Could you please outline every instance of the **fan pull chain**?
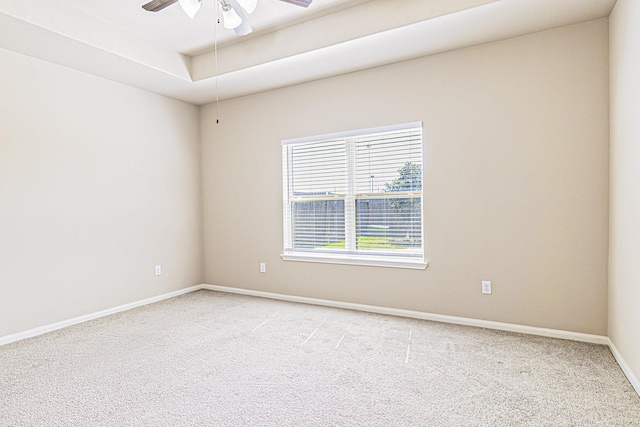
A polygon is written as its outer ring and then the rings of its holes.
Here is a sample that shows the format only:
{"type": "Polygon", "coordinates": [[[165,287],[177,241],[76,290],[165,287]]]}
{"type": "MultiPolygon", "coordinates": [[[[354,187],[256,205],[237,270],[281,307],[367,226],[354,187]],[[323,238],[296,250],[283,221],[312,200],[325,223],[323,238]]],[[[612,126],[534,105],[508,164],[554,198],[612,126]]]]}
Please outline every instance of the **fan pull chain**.
{"type": "Polygon", "coordinates": [[[218,77],[218,57],[217,34],[217,28],[220,23],[219,8],[219,4],[220,3],[216,2],[216,14],[215,19],[217,22],[214,26],[214,43],[215,81],[215,106],[216,124],[219,124],[219,100],[218,77]]]}

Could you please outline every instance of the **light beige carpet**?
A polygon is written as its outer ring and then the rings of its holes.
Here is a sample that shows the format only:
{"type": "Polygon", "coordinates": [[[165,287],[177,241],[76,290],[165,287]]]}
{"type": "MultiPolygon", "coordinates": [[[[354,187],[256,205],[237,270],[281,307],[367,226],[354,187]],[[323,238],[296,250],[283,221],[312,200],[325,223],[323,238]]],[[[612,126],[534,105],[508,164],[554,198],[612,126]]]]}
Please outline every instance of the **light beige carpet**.
{"type": "Polygon", "coordinates": [[[9,426],[640,426],[640,399],[616,364],[608,347],[409,319],[205,291],[197,292],[0,347],[0,425],[9,426]]]}

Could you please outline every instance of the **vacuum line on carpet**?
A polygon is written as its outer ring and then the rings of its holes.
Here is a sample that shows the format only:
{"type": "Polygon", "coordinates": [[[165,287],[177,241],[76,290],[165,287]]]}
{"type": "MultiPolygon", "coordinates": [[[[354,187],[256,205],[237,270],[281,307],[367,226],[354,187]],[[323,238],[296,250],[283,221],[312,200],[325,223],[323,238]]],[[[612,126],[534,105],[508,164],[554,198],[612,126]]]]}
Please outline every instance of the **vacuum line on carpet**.
{"type": "Polygon", "coordinates": [[[274,318],[280,314],[281,310],[273,314],[259,325],[252,330],[251,332],[254,332],[261,327],[271,320],[273,318],[274,318]]]}
{"type": "Polygon", "coordinates": [[[321,326],[325,323],[326,319],[325,317],[324,319],[321,323],[311,334],[304,342],[303,344],[310,340],[311,339],[321,326]]]}
{"type": "Polygon", "coordinates": [[[335,348],[336,350],[339,347],[342,341],[346,335],[351,326],[352,326],[353,322],[351,322],[349,326],[347,328],[338,342],[335,348]]]}
{"type": "Polygon", "coordinates": [[[409,332],[407,348],[406,354],[405,363],[408,363],[409,359],[410,349],[412,332],[410,329],[409,332]]]}
{"type": "Polygon", "coordinates": [[[254,332],[271,320],[271,318],[268,318],[259,325],[252,330],[251,332],[254,332]]]}

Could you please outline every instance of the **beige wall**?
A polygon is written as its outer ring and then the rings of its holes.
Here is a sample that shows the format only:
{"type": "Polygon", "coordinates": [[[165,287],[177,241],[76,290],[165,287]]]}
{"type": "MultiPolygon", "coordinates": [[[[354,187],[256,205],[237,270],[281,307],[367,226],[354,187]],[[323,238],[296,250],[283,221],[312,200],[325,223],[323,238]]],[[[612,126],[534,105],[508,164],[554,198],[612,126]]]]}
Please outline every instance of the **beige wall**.
{"type": "Polygon", "coordinates": [[[538,34],[429,57],[223,102],[219,106],[221,124],[215,124],[215,106],[201,108],[204,210],[205,283],[375,305],[603,335],[607,333],[607,280],[609,169],[608,21],[604,19],[538,34]],[[413,121],[424,121],[425,184],[424,195],[426,254],[430,266],[422,271],[281,261],[282,239],[281,139],[413,121]],[[481,280],[493,280],[493,296],[480,295],[481,280]],[[267,273],[259,273],[258,262],[267,262],[267,273]]]}
{"type": "MultiPolygon", "coordinates": [[[[0,336],[93,312],[193,285],[203,281],[213,284],[599,334],[607,333],[608,170],[608,20],[598,21],[425,58],[220,103],[220,124],[215,124],[215,106],[196,107],[0,49],[0,287],[0,336]],[[285,262],[280,259],[282,245],[281,139],[421,120],[425,131],[425,222],[426,252],[430,265],[425,271],[285,262]],[[200,171],[202,165],[205,265],[202,261],[200,171]],[[493,280],[494,295],[480,295],[480,280],[493,280]],[[163,276],[152,275],[155,264],[163,264],[163,276]],[[268,273],[259,274],[258,262],[267,262],[268,273]]],[[[637,351],[638,342],[623,341],[634,310],[612,300],[612,336],[619,336],[622,351],[637,351]]],[[[629,289],[620,298],[630,298],[629,289]]]]}
{"type": "Polygon", "coordinates": [[[200,283],[202,269],[199,140],[199,119],[197,107],[0,49],[0,336],[6,335],[146,298],[200,283]],[[162,264],[164,275],[155,277],[155,264],[162,264]]]}
{"type": "Polygon", "coordinates": [[[636,0],[619,0],[610,18],[611,29],[610,50],[611,72],[611,198],[609,280],[609,336],[633,372],[636,378],[640,378],[640,193],[640,30],[640,3],[636,0]]]}

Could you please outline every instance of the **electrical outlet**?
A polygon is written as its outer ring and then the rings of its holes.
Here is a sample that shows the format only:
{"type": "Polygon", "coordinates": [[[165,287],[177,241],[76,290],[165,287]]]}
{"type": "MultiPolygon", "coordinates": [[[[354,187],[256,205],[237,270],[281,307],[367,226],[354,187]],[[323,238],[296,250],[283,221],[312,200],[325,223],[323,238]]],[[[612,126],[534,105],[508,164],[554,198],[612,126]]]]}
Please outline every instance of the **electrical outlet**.
{"type": "Polygon", "coordinates": [[[261,273],[265,273],[266,271],[266,263],[262,262],[264,263],[260,263],[260,271],[261,273]]]}
{"type": "Polygon", "coordinates": [[[488,294],[488,295],[492,294],[492,285],[491,281],[482,281],[482,294],[488,294]]]}
{"type": "Polygon", "coordinates": [[[155,275],[158,276],[162,274],[162,272],[161,265],[156,265],[155,268],[155,275]]]}

